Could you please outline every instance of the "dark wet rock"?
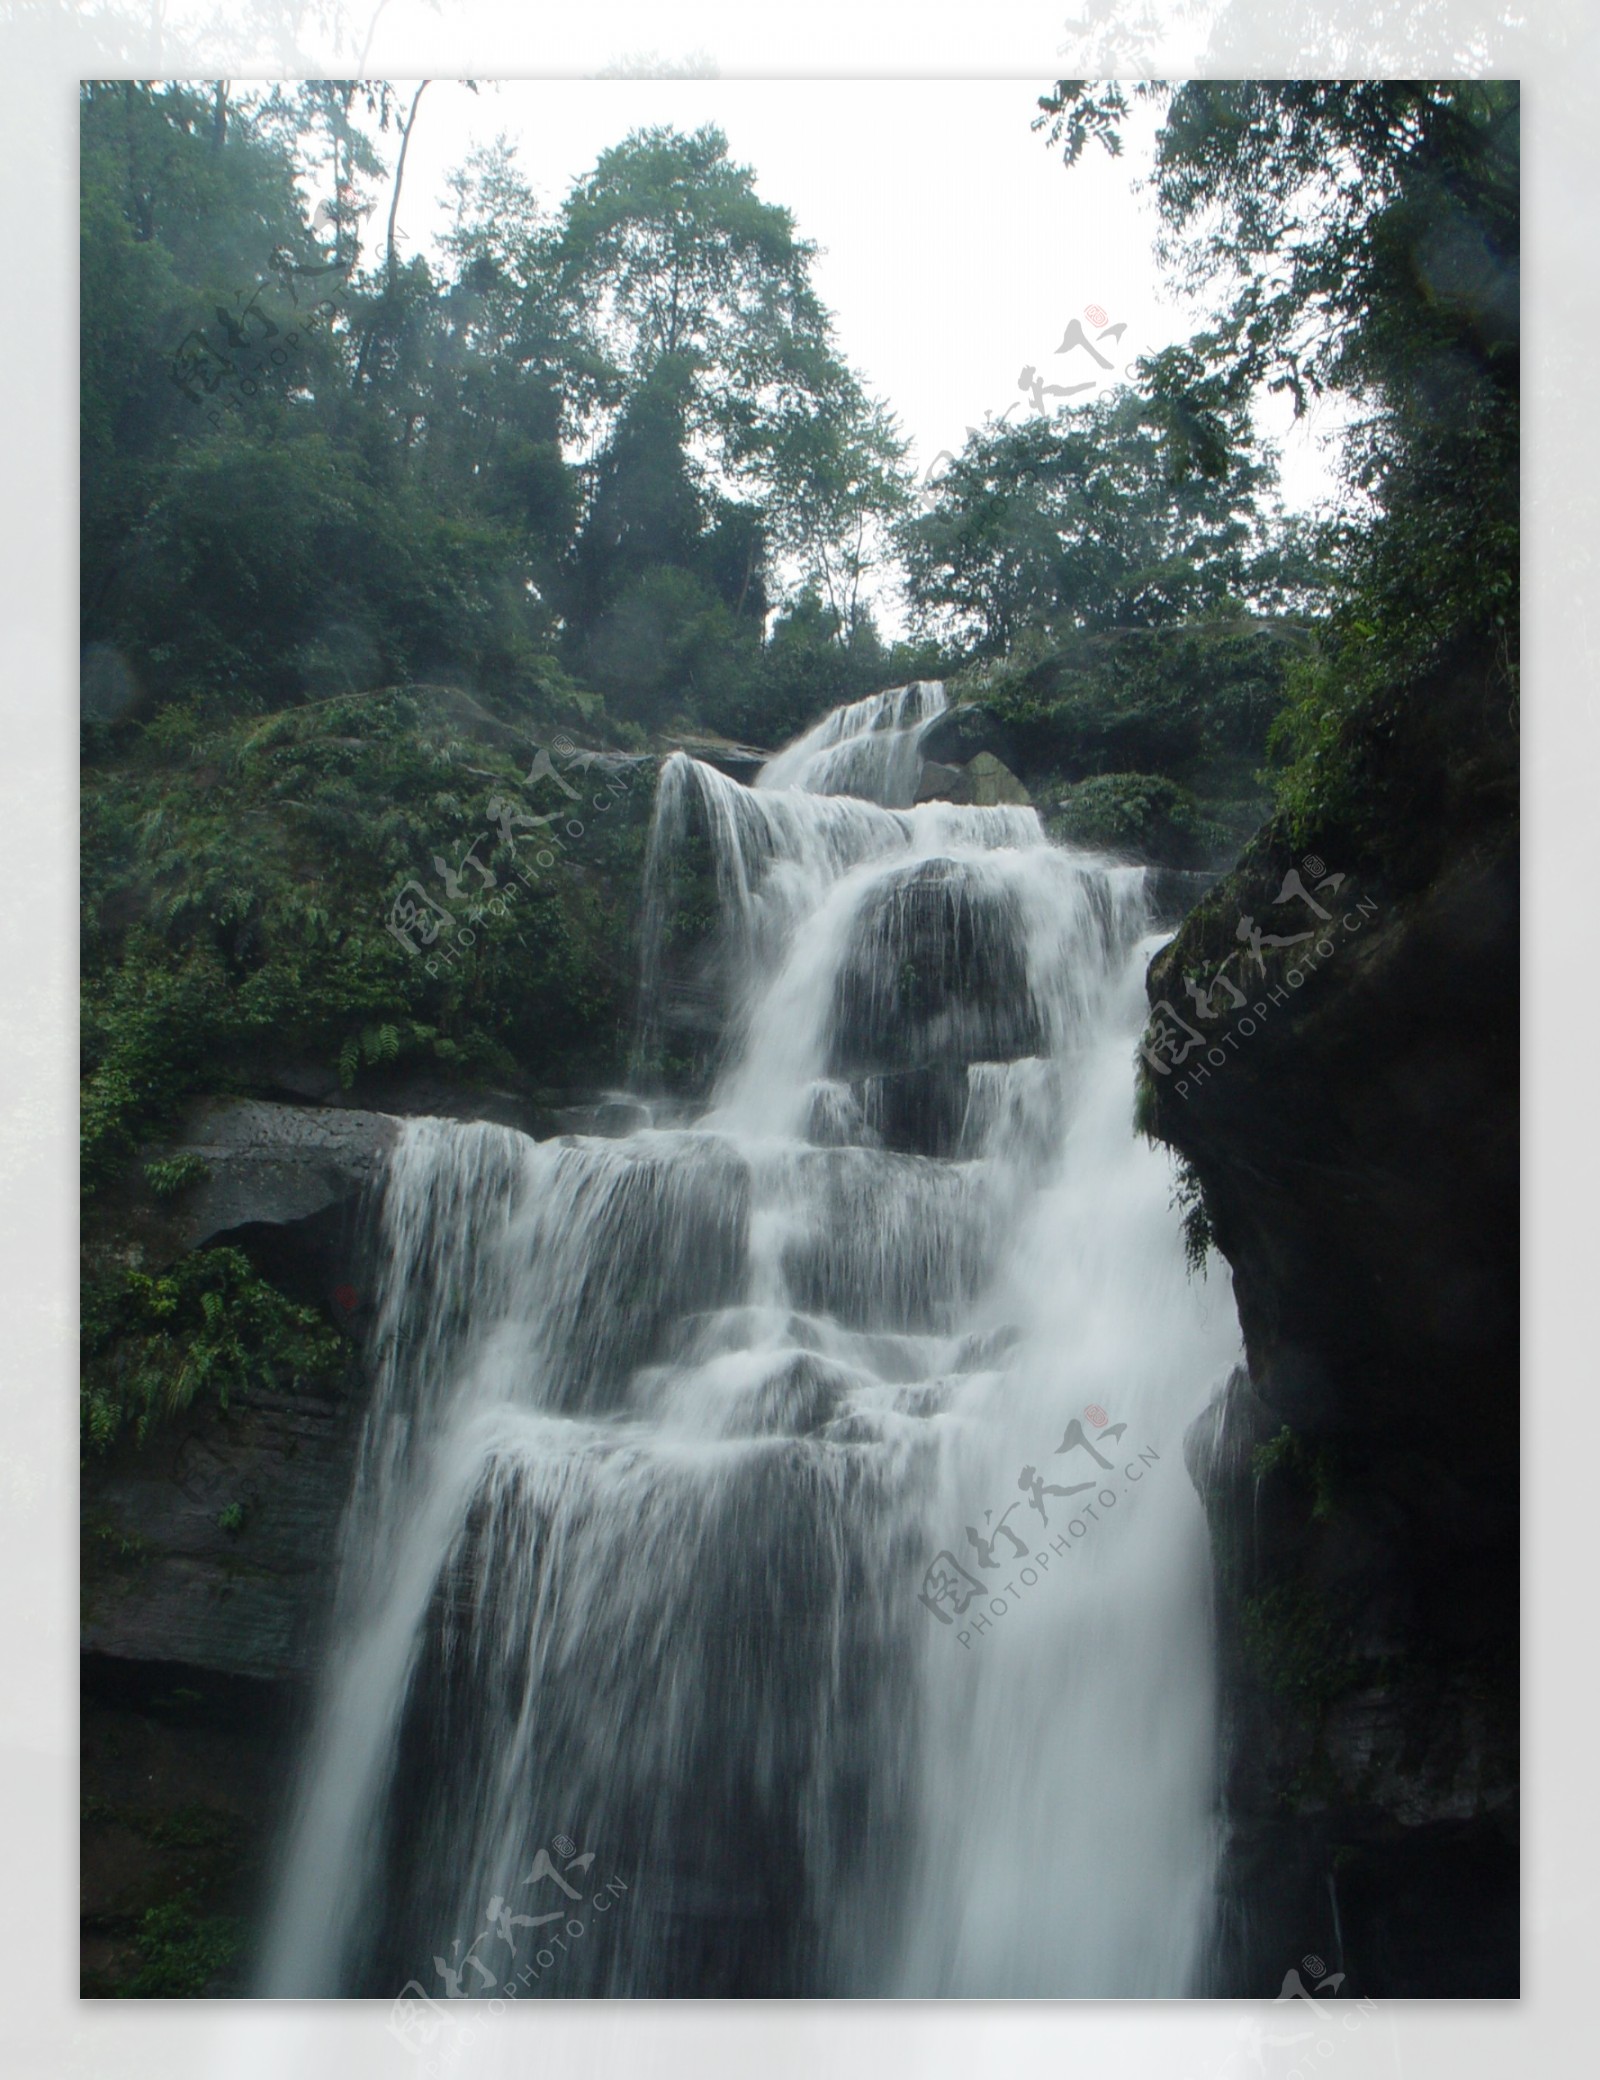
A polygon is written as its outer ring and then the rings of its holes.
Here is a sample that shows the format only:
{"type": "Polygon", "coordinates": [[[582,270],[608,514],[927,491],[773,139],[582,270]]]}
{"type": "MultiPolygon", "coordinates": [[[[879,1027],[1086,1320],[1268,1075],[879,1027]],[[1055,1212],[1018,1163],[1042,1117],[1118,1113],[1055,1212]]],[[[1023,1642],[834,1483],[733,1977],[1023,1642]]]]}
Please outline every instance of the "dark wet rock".
{"type": "Polygon", "coordinates": [[[988,752],[979,752],[965,766],[965,786],[957,799],[969,802],[975,806],[1030,805],[1031,798],[1025,786],[1002,760],[988,752]]]}
{"type": "Polygon", "coordinates": [[[207,1172],[185,1204],[187,1246],[194,1248],[250,1226],[294,1226],[352,1205],[372,1183],[397,1134],[397,1122],[386,1114],[326,1107],[291,1107],[250,1100],[205,1100],[191,1112],[170,1153],[200,1157],[207,1172]]]}
{"type": "Polygon", "coordinates": [[[1146,1075],[1145,1120],[1194,1166],[1218,1249],[1230,1267],[1249,1364],[1190,1432],[1188,1457],[1212,1527],[1225,1718],[1224,1795],[1228,1832],[1213,1990],[1272,1996],[1303,1951],[1347,1972],[1347,1994],[1509,1996],[1517,1991],[1518,1517],[1518,942],[1515,750],[1474,667],[1427,687],[1376,735],[1363,781],[1369,823],[1328,837],[1311,859],[1270,825],[1151,966],[1148,988],[1165,1028],[1166,1072],[1146,1075]],[[1193,998],[1228,960],[1248,1000],[1204,1020],[1193,998]],[[1241,923],[1312,938],[1251,956],[1241,923]],[[1328,914],[1318,920],[1298,895],[1278,903],[1292,871],[1328,914]]]}
{"type": "Polygon", "coordinates": [[[966,1063],[958,1062],[905,1070],[867,1078],[860,1085],[862,1111],[873,1136],[883,1146],[904,1152],[935,1157],[954,1156],[960,1144],[969,1103],[966,1063]]]}
{"type": "Polygon", "coordinates": [[[1161,928],[1174,928],[1222,878],[1220,872],[1213,870],[1189,870],[1174,868],[1154,868],[1148,874],[1146,884],[1154,924],[1161,928]]]}
{"type": "Polygon", "coordinates": [[[753,784],[761,769],[773,754],[768,751],[709,734],[667,736],[660,739],[661,748],[667,753],[679,751],[745,784],[753,784]]]}
{"type": "Polygon", "coordinates": [[[882,1145],[882,1138],[875,1127],[869,1124],[863,1098],[863,1086],[826,1081],[816,1084],[811,1091],[803,1138],[816,1147],[872,1147],[882,1145]]]}
{"type": "Polygon", "coordinates": [[[1031,798],[1025,786],[999,758],[983,751],[960,767],[934,762],[923,765],[915,799],[919,802],[939,799],[966,806],[1030,805],[1031,798]]]}
{"type": "Polygon", "coordinates": [[[926,761],[922,767],[915,798],[918,803],[934,800],[956,801],[965,780],[965,767],[926,761]]]}
{"type": "Polygon", "coordinates": [[[862,910],[852,946],[838,976],[831,1072],[847,1078],[1016,1057],[1039,1052],[1041,1025],[1028,985],[1022,920],[1015,896],[962,862],[918,861],[882,884],[862,910]]]}
{"type": "Polygon", "coordinates": [[[831,1421],[853,1383],[848,1373],[815,1353],[803,1352],[791,1357],[763,1383],[730,1427],[733,1434],[802,1436],[819,1432],[831,1421]]]}
{"type": "Polygon", "coordinates": [[[247,1995],[256,1962],[249,1939],[234,1944],[233,1933],[259,1929],[266,1888],[268,1843],[286,1793],[284,1761],[300,1736],[305,1697],[298,1685],[229,1677],[162,1662],[122,1662],[91,1655],[84,1658],[79,1716],[82,1817],[80,1837],[81,1993],[88,1998],[181,1990],[139,1982],[150,1961],[139,1938],[146,1914],[162,1909],[168,1937],[186,1932],[227,1932],[202,1991],[206,1997],[247,1995]]]}
{"type": "MultiPolygon", "coordinates": [[[[363,1070],[358,1087],[359,1109],[396,1117],[435,1117],[505,1126],[539,1139],[558,1131],[553,1115],[564,1104],[589,1102],[590,1091],[513,1091],[458,1081],[424,1071],[400,1069],[363,1070]]],[[[354,1102],[342,1092],[331,1104],[350,1105],[354,1102]]]]}
{"type": "Polygon", "coordinates": [[[267,1681],[304,1676],[311,1666],[331,1581],[337,1530],[349,1484],[359,1401],[352,1380],[337,1394],[235,1392],[227,1408],[198,1404],[153,1432],[148,1442],[87,1463],[82,1474],[82,1636],[84,1651],[129,1663],[162,1663],[267,1681]]]}
{"type": "Polygon", "coordinates": [[[973,1334],[964,1338],[950,1364],[950,1370],[957,1374],[986,1370],[999,1366],[1005,1356],[1019,1340],[1020,1332],[1014,1325],[1006,1325],[992,1330],[973,1334]]]}
{"type": "Polygon", "coordinates": [[[268,1064],[260,1073],[260,1086],[279,1096],[315,1105],[342,1103],[343,1094],[337,1070],[330,1065],[314,1062],[292,1061],[268,1064]]]}
{"type": "Polygon", "coordinates": [[[553,1133],[619,1139],[655,1124],[655,1108],[643,1101],[623,1095],[609,1095],[601,1099],[552,1109],[542,1122],[553,1133]]]}
{"type": "Polygon", "coordinates": [[[958,703],[933,719],[921,733],[918,747],[924,759],[953,767],[963,767],[983,753],[1014,769],[1018,762],[1018,751],[1013,731],[995,712],[980,703],[958,703]]]}

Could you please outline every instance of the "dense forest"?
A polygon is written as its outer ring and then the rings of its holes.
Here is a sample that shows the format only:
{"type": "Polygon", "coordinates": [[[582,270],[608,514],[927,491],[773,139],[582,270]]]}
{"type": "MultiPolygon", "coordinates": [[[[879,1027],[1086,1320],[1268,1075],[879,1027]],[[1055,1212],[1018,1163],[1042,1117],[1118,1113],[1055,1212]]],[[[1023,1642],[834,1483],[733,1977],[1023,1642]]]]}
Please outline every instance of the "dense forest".
{"type": "MultiPolygon", "coordinates": [[[[919,481],[891,409],[854,370],[814,284],[815,249],[716,129],[634,131],[548,207],[502,140],[457,170],[438,252],[402,257],[396,231],[411,132],[458,82],[317,81],[268,89],[112,80],[81,91],[84,1431],[90,1463],[135,1452],[184,1410],[276,1381],[338,1381],[353,1361],[339,1312],[242,1247],[183,1248],[180,1213],[205,1164],[174,1149],[187,1106],[218,1094],[537,1119],[618,1082],[635,1044],[635,930],[656,759],[685,742],[729,761],[778,746],[843,702],[922,676],[951,684],[942,758],[997,757],[1055,836],[1212,883],[1232,866],[1320,854],[1397,901],[1429,885],[1444,846],[1483,847],[1513,814],[1518,675],[1518,92],[1513,82],[1057,84],[1034,116],[1041,151],[1119,151],[1135,94],[1160,104],[1154,187],[1174,280],[1206,292],[1207,326],[1084,405],[982,424],[937,479],[919,481]],[[1346,401],[1341,513],[1315,525],[1284,513],[1255,409],[1264,391],[1346,401]],[[429,905],[460,934],[449,962],[420,958],[396,925],[397,903],[429,905]],[[518,835],[558,813],[555,863],[506,905],[518,835]]],[[[170,1995],[224,1986],[237,1947],[226,1884],[200,1852],[155,1845],[156,1894],[110,1915],[103,1990],[170,1995]]],[[[1229,1239],[1229,1193],[1149,1092],[1145,1120],[1183,1150],[1179,1188],[1197,1260],[1229,1239]]],[[[92,1521],[96,1565],[133,1565],[113,1523],[92,1521]]],[[[1203,952],[1231,898],[1228,883],[1185,928],[1203,952]]]]}

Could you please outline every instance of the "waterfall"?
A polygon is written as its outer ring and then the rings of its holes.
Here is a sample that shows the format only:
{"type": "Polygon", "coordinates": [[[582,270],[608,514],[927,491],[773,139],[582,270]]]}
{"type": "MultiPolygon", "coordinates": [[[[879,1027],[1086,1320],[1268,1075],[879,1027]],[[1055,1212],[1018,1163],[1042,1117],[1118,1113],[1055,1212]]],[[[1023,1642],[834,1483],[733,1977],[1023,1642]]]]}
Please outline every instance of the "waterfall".
{"type": "Polygon", "coordinates": [[[837,708],[765,766],[756,783],[761,790],[798,789],[817,794],[860,797],[892,807],[908,807],[915,799],[921,764],[916,748],[924,726],[947,707],[945,689],[939,681],[919,681],[837,708]]]}
{"type": "Polygon", "coordinates": [[[1031,809],[917,804],[916,735],[946,697],[925,683],[842,708],[772,761],[750,789],[679,753],[663,765],[646,870],[641,1080],[689,1035],[675,1073],[700,1095],[645,1105],[652,1122],[623,1139],[530,1140],[504,1128],[418,1119],[404,1125],[382,1194],[372,1391],[345,1524],[336,1629],[280,1877],[263,1984],[273,1994],[604,1996],[1183,1994],[1194,1986],[1212,1886],[1213,1709],[1205,1526],[1180,1460],[1181,1435],[1237,1352],[1227,1296],[1187,1280],[1165,1158],[1132,1132],[1133,1064],[1152,936],[1141,870],[1051,845],[1031,809]]]}

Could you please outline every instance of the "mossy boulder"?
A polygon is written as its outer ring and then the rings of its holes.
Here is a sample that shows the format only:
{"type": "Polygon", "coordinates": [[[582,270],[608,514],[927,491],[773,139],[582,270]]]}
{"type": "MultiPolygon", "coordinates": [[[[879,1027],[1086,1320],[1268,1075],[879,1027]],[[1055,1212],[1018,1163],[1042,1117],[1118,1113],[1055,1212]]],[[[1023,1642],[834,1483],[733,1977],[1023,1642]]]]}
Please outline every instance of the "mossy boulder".
{"type": "Polygon", "coordinates": [[[1065,843],[1128,857],[1148,865],[1198,871],[1214,863],[1226,843],[1226,832],[1203,811],[1192,792],[1173,780],[1146,773],[1121,773],[1095,776],[1065,787],[1046,814],[1051,834],[1065,843]]]}

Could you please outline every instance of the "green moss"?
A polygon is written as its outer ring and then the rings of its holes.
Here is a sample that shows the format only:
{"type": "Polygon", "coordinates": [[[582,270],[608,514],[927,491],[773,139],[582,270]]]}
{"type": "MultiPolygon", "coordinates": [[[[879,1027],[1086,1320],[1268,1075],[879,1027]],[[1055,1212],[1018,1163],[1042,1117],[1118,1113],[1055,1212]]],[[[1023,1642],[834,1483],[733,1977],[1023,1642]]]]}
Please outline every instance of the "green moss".
{"type": "Polygon", "coordinates": [[[1260,1482],[1284,1474],[1306,1488],[1311,1498],[1311,1516],[1320,1526],[1329,1523],[1338,1505],[1338,1482],[1332,1447],[1313,1443],[1286,1425],[1265,1444],[1260,1444],[1250,1456],[1250,1469],[1260,1482]]]}
{"type": "Polygon", "coordinates": [[[1136,1063],[1133,1114],[1133,1130],[1148,1140],[1157,1140],[1158,1096],[1148,1066],[1141,1055],[1136,1063]]]}
{"type": "Polygon", "coordinates": [[[1079,847],[1114,852],[1131,852],[1162,865],[1198,868],[1227,849],[1228,835],[1222,825],[1204,814],[1191,791],[1168,778],[1144,773],[1118,773],[1092,776],[1066,787],[1049,819],[1052,835],[1079,847]]]}
{"type": "MultiPolygon", "coordinates": [[[[82,1799],[82,1825],[126,1831],[145,1846],[143,1868],[114,1911],[95,1918],[95,1928],[118,1939],[122,1960],[109,1971],[85,1978],[85,1994],[140,1998],[195,1998],[209,1990],[239,1994],[248,1924],[235,1910],[258,1878],[253,1829],[237,1813],[195,1802],[164,1811],[90,1795],[82,1799]]],[[[181,1708],[195,1693],[179,1690],[161,1703],[181,1708]]]]}
{"type": "Polygon", "coordinates": [[[116,1562],[133,1566],[141,1565],[148,1557],[148,1548],[145,1541],[136,1534],[131,1534],[108,1522],[103,1521],[87,1526],[89,1536],[106,1548],[116,1562]]]}
{"type": "Polygon", "coordinates": [[[1325,1443],[1314,1443],[1284,1425],[1274,1438],[1255,1448],[1252,1457],[1252,1470],[1257,1482],[1285,1476],[1300,1485],[1310,1497],[1310,1518],[1320,1523],[1331,1520],[1337,1508],[1337,1468],[1333,1449],[1325,1443]]]}
{"type": "Polygon", "coordinates": [[[1240,1609],[1244,1650],[1257,1675],[1269,1690],[1314,1716],[1362,1680],[1364,1672],[1348,1632],[1304,1583],[1280,1583],[1244,1599],[1240,1609]]]}
{"type": "Polygon", "coordinates": [[[1161,628],[1028,631],[1005,660],[987,660],[953,676],[954,697],[979,701],[999,718],[1015,747],[1017,769],[1036,799],[1049,799],[1092,780],[1113,784],[1071,795],[1062,833],[1083,842],[1148,850],[1151,830],[1167,849],[1163,864],[1200,864],[1239,847],[1271,808],[1268,787],[1259,777],[1272,725],[1283,704],[1289,667],[1312,643],[1311,624],[1292,618],[1258,618],[1226,611],[1161,628]],[[1150,790],[1157,781],[1173,790],[1159,803],[1150,790]],[[1163,808],[1172,815],[1170,827],[1156,822],[1163,808]]]}
{"type": "Polygon", "coordinates": [[[193,1998],[203,1994],[214,1981],[227,1978],[238,1964],[244,1948],[245,1924],[238,1916],[205,1913],[191,1895],[183,1895],[149,1909],[140,1917],[135,1938],[140,1965],[120,1992],[131,1998],[193,1998]]]}

